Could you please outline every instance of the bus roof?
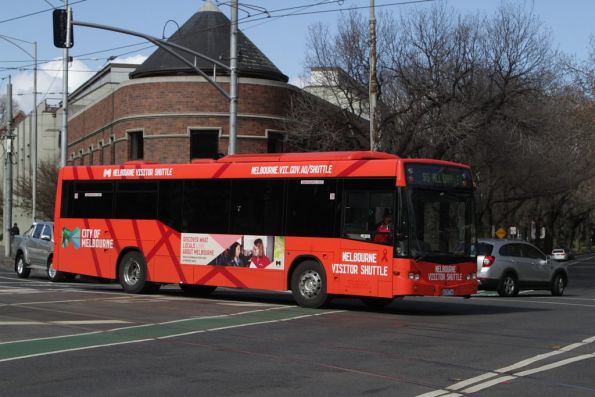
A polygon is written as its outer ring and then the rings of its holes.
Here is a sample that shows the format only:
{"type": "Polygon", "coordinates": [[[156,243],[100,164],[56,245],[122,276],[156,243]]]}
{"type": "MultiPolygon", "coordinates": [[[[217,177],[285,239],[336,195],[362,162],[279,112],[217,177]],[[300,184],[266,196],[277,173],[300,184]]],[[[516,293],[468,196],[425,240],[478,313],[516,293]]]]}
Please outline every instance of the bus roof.
{"type": "MultiPolygon", "coordinates": [[[[397,155],[380,152],[366,151],[338,151],[334,152],[318,152],[296,153],[276,153],[254,154],[241,154],[229,155],[216,160],[216,162],[223,163],[258,162],[282,162],[286,161],[291,162],[310,161],[331,160],[336,161],[385,159],[399,159],[397,155]]],[[[198,162],[202,162],[200,159],[198,162]]]]}

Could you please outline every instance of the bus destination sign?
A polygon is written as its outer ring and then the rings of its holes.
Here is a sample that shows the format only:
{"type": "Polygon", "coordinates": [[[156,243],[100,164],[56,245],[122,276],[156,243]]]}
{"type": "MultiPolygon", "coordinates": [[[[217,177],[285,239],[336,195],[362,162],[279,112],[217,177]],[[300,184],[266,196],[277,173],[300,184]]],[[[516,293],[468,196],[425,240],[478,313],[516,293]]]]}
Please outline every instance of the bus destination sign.
{"type": "Polygon", "coordinates": [[[460,188],[469,189],[473,187],[471,175],[468,169],[436,164],[407,164],[406,169],[407,181],[408,185],[425,187],[450,188],[460,188]]]}

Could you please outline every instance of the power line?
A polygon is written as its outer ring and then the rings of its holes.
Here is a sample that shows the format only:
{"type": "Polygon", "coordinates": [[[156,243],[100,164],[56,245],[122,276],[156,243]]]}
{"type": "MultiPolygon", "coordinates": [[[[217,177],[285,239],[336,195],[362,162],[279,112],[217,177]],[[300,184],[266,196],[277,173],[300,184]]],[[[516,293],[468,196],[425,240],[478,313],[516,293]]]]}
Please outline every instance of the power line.
{"type": "MultiPolygon", "coordinates": [[[[43,13],[50,11],[52,11],[56,8],[48,8],[50,9],[46,9],[31,13],[3,20],[0,20],[0,24],[3,23],[10,22],[16,20],[25,18],[43,13]]],[[[86,0],[79,0],[71,3],[69,4],[72,5],[80,3],[88,1],[86,0]]]]}
{"type": "MultiPolygon", "coordinates": [[[[327,13],[347,11],[364,9],[368,9],[371,7],[368,5],[364,6],[357,6],[344,8],[340,8],[325,10],[305,12],[298,12],[273,16],[276,18],[291,16],[299,16],[308,15],[323,14],[327,13]]],[[[375,5],[376,8],[404,5],[413,4],[434,2],[439,0],[411,0],[407,1],[389,3],[385,4],[375,5]]],[[[254,22],[265,19],[267,19],[270,17],[263,17],[252,20],[251,22],[254,22]]]]}

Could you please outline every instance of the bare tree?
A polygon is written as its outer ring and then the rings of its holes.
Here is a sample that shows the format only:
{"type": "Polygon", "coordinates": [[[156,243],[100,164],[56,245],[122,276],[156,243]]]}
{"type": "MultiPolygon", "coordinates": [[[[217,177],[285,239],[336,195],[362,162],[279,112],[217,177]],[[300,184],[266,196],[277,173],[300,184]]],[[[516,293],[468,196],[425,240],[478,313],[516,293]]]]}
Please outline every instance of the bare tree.
{"type": "MultiPolygon", "coordinates": [[[[36,212],[40,218],[50,220],[54,218],[55,201],[59,167],[54,163],[47,161],[41,161],[38,166],[38,179],[36,200],[37,204],[36,212]]],[[[32,181],[30,176],[23,176],[17,180],[14,192],[15,196],[15,206],[23,209],[28,212],[32,212],[32,181]]]]}
{"type": "MultiPolygon", "coordinates": [[[[481,187],[481,212],[486,231],[492,225],[517,225],[536,221],[548,227],[548,236],[558,233],[562,224],[573,225],[568,219],[582,219],[588,205],[577,197],[578,190],[590,195],[591,208],[595,200],[592,190],[584,189],[593,179],[593,96],[584,88],[592,77],[592,64],[577,67],[585,78],[569,79],[562,55],[552,49],[548,31],[535,16],[515,4],[503,4],[493,16],[460,15],[443,5],[415,10],[396,17],[385,12],[379,19],[378,72],[382,138],[381,148],[404,157],[431,157],[470,163],[476,170],[481,187]]],[[[352,13],[343,17],[334,36],[321,25],[313,26],[310,37],[307,65],[311,67],[331,66],[343,70],[351,79],[329,80],[328,87],[352,117],[365,115],[366,107],[356,89],[368,85],[367,20],[359,14],[352,13]]],[[[343,142],[349,137],[339,123],[325,125],[324,141],[343,142]]],[[[316,107],[306,108],[314,115],[302,119],[301,129],[316,129],[316,107]]],[[[349,116],[345,111],[340,117],[346,121],[349,116]]]]}
{"type": "MultiPolygon", "coordinates": [[[[0,95],[0,126],[6,123],[6,117],[7,103],[8,103],[6,95],[0,95]]],[[[21,108],[18,102],[13,98],[12,101],[12,110],[13,118],[21,109],[21,108]]]]}

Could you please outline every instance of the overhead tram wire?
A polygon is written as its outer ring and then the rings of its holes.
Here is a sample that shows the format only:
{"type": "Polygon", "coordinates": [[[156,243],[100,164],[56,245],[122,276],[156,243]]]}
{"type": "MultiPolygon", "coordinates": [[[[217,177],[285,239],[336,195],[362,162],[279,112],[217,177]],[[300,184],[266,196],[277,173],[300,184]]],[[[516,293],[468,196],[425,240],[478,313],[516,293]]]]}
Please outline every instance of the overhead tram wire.
{"type": "MultiPolygon", "coordinates": [[[[359,6],[343,8],[339,8],[333,9],[316,11],[304,12],[298,12],[279,15],[274,16],[269,18],[277,18],[292,16],[299,16],[308,15],[323,14],[335,12],[349,11],[354,10],[368,9],[371,7],[368,5],[364,6],[359,6]]],[[[404,5],[435,2],[439,0],[410,0],[408,1],[396,2],[384,4],[377,5],[376,3],[375,8],[387,7],[404,5]]],[[[269,17],[260,17],[262,18],[253,19],[251,22],[268,19],[269,17]]],[[[276,11],[270,11],[271,13],[276,11]]]]}
{"type": "MultiPolygon", "coordinates": [[[[302,6],[291,7],[283,9],[276,10],[271,12],[286,11],[291,9],[295,9],[296,11],[285,15],[290,16],[296,15],[298,11],[304,10],[309,8],[318,6],[323,5],[327,5],[333,3],[338,3],[340,6],[343,2],[343,0],[324,0],[317,3],[306,4],[302,6]]],[[[257,27],[273,21],[282,18],[282,16],[270,16],[270,13],[265,21],[257,24],[245,27],[245,30],[257,27]]],[[[248,23],[252,22],[256,22],[260,20],[266,18],[261,18],[261,19],[250,21],[248,23]]]]}
{"type": "MultiPolygon", "coordinates": [[[[34,12],[16,17],[8,18],[10,19],[0,20],[0,24],[13,21],[16,20],[21,19],[40,14],[50,11],[52,11],[56,8],[49,8],[51,9],[46,9],[35,12],[34,12]]],[[[78,0],[70,3],[70,5],[72,5],[88,1],[89,0],[78,0]]]]}
{"type": "MultiPolygon", "coordinates": [[[[95,58],[82,58],[79,56],[74,56],[72,60],[77,60],[81,61],[85,60],[90,61],[106,61],[110,59],[110,58],[114,59],[119,57],[152,48],[154,45],[152,44],[139,49],[117,54],[109,57],[95,58]]],[[[33,70],[32,68],[33,64],[25,64],[27,65],[22,65],[10,67],[0,67],[0,71],[9,71],[13,70],[20,71],[28,71],[33,70]]],[[[95,73],[102,69],[96,70],[75,70],[69,69],[69,71],[76,72],[91,72],[95,73]]],[[[51,60],[45,60],[42,62],[38,62],[38,65],[50,63],[60,61],[56,59],[51,60]]],[[[38,70],[49,72],[63,69],[38,68],[38,70]]],[[[95,53],[103,52],[107,52],[111,50],[102,50],[95,53]]],[[[125,48],[130,46],[124,46],[120,47],[116,47],[115,49],[120,48],[125,48]]],[[[128,73],[121,71],[122,72],[114,71],[112,72],[119,73],[128,73]]],[[[87,53],[82,55],[88,55],[87,53]]],[[[145,43],[139,43],[142,44],[147,44],[145,43]]],[[[2,62],[0,60],[0,65],[2,62]]]]}

